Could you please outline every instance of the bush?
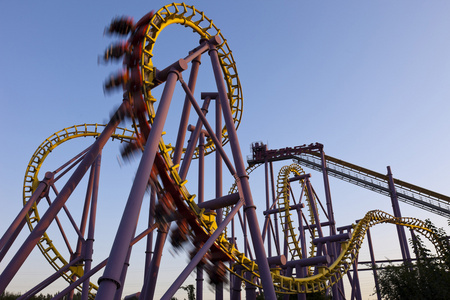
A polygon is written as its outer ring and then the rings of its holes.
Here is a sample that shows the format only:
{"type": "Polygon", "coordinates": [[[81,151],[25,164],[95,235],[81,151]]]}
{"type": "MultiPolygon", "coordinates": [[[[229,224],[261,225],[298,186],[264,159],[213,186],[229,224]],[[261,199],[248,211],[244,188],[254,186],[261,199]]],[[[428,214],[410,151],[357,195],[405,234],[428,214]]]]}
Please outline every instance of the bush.
{"type": "Polygon", "coordinates": [[[443,246],[443,255],[439,257],[433,256],[420,237],[415,237],[411,242],[417,258],[416,263],[406,263],[399,265],[390,264],[385,269],[380,271],[379,276],[379,281],[380,293],[383,299],[391,299],[395,300],[410,299],[428,299],[433,300],[446,299],[450,299],[450,250],[448,238],[443,229],[438,229],[427,219],[427,227],[435,232],[443,246]]]}

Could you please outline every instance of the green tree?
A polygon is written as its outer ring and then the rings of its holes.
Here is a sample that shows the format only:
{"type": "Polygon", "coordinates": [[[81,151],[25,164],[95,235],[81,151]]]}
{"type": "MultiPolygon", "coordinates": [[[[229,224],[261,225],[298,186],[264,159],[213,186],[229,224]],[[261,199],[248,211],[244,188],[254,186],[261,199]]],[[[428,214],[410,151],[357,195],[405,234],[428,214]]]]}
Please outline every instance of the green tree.
{"type": "Polygon", "coordinates": [[[188,295],[188,300],[194,300],[196,299],[195,292],[195,288],[193,284],[192,284],[185,286],[181,286],[180,288],[186,291],[188,295]]]}
{"type": "Polygon", "coordinates": [[[380,293],[383,299],[401,300],[406,299],[431,299],[435,300],[442,299],[450,299],[450,250],[448,238],[443,229],[438,229],[427,219],[427,227],[435,232],[444,248],[442,256],[438,257],[432,255],[430,250],[426,248],[425,244],[419,236],[415,237],[411,242],[417,258],[416,263],[406,263],[399,265],[390,264],[379,273],[379,281],[380,293]]]}

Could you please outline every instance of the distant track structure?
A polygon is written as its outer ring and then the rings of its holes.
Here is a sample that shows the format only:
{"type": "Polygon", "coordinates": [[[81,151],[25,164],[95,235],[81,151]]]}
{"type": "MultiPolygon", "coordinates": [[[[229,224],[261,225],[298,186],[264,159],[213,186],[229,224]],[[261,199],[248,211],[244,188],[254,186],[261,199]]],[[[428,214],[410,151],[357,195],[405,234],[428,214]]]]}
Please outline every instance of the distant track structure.
{"type": "MultiPolygon", "coordinates": [[[[326,162],[326,169],[329,175],[386,196],[390,196],[389,181],[388,175],[373,171],[363,167],[323,154],[326,162]]],[[[323,144],[317,143],[293,147],[289,147],[275,150],[266,150],[264,145],[256,142],[253,146],[253,157],[247,160],[250,165],[262,163],[266,160],[271,161],[285,160],[290,158],[299,164],[308,168],[323,172],[322,163],[323,144]]],[[[450,197],[394,178],[394,183],[398,200],[444,217],[450,218],[450,197]]]]}

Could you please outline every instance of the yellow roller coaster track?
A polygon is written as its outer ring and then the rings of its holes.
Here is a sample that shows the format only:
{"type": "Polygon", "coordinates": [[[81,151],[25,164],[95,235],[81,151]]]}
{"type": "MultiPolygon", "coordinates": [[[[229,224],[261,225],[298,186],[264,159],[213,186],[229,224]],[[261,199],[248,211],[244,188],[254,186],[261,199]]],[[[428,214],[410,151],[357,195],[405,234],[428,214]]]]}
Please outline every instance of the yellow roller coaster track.
{"type": "MultiPolygon", "coordinates": [[[[143,91],[149,110],[149,120],[152,125],[155,114],[154,104],[156,100],[152,95],[151,91],[154,86],[155,72],[155,68],[152,61],[153,55],[153,49],[159,35],[164,28],[172,24],[177,24],[190,28],[195,32],[199,34],[200,38],[208,39],[214,36],[219,36],[223,42],[217,47],[219,58],[228,92],[228,98],[232,113],[236,130],[239,126],[242,115],[243,105],[242,91],[234,58],[225,38],[212,20],[205,16],[204,12],[200,11],[193,6],[182,3],[173,3],[163,7],[156,12],[152,18],[146,32],[143,43],[143,48],[141,62],[141,69],[143,81],[143,91]]],[[[216,150],[212,140],[208,137],[205,147],[205,154],[208,154],[216,150]]],[[[226,144],[228,140],[228,134],[225,126],[222,131],[222,143],[226,144]]],[[[166,145],[166,148],[172,153],[173,150],[171,145],[166,145]]],[[[199,152],[195,150],[195,155],[199,152]]]]}
{"type": "MultiPolygon", "coordinates": [[[[406,217],[402,218],[397,218],[387,213],[378,210],[374,210],[367,213],[353,228],[351,239],[345,242],[341,243],[341,250],[340,254],[334,262],[329,267],[319,267],[319,274],[310,277],[300,278],[281,276],[279,270],[272,270],[272,277],[275,288],[278,293],[296,294],[301,293],[313,293],[323,291],[329,288],[340,280],[347,272],[357,257],[367,230],[371,227],[377,224],[388,223],[404,226],[413,229],[423,235],[431,241],[436,248],[438,255],[442,255],[445,249],[439,238],[434,231],[428,228],[426,223],[418,219],[406,217]]],[[[254,284],[254,277],[250,280],[244,278],[244,272],[251,272],[253,276],[260,277],[257,273],[257,265],[246,264],[245,260],[237,263],[244,265],[246,269],[238,273],[234,267],[231,271],[250,284],[254,284]]]]}
{"type": "MultiPolygon", "coordinates": [[[[428,229],[425,222],[412,218],[396,218],[386,213],[379,211],[371,211],[354,226],[352,236],[350,240],[342,244],[341,253],[334,263],[327,268],[323,267],[317,275],[304,278],[297,278],[281,276],[275,269],[272,274],[274,285],[279,293],[307,293],[321,291],[336,283],[348,270],[357,255],[368,228],[374,225],[382,223],[390,223],[409,227],[424,235],[435,245],[438,253],[442,252],[443,246],[438,238],[432,230],[428,229]]],[[[45,159],[51,151],[63,143],[78,137],[99,136],[105,126],[97,124],[84,124],[70,127],[57,132],[45,140],[34,153],[27,168],[24,183],[24,204],[28,201],[38,184],[38,173],[45,159]]],[[[199,224],[208,234],[212,234],[217,227],[215,219],[198,207],[193,200],[193,196],[189,194],[185,186],[185,182],[181,181],[171,161],[169,153],[162,143],[160,143],[160,153],[163,157],[168,170],[174,179],[183,198],[191,210],[197,217],[199,224]]],[[[259,277],[257,264],[237,250],[234,245],[230,243],[225,234],[221,234],[216,243],[226,254],[237,263],[228,270],[243,280],[254,284],[253,279],[244,278],[244,273],[249,272],[255,277],[259,277]],[[241,265],[238,272],[236,265],[241,265]]],[[[67,260],[61,256],[48,235],[44,234],[38,244],[40,250],[52,266],[57,270],[67,265],[67,260]]],[[[129,142],[134,139],[134,132],[123,128],[117,128],[111,138],[123,142],[129,142]]],[[[79,277],[83,275],[82,266],[74,266],[61,276],[70,282],[73,275],[79,277]]],[[[37,208],[35,205],[27,218],[30,231],[40,219],[37,208]]],[[[95,285],[91,284],[91,289],[96,289],[95,285]]]]}
{"type": "MultiPolygon", "coordinates": [[[[290,212],[290,185],[288,180],[290,175],[298,176],[305,174],[304,170],[296,163],[282,167],[279,172],[277,182],[278,207],[280,214],[281,225],[284,231],[285,237],[288,242],[288,246],[292,259],[302,259],[301,248],[297,236],[297,231],[293,225],[292,216],[290,212]]],[[[305,187],[304,193],[309,212],[309,221],[311,225],[317,224],[310,204],[316,205],[315,199],[309,199],[309,197],[305,187]]],[[[314,256],[315,247],[313,243],[310,244],[310,256],[314,256]]],[[[317,237],[315,228],[311,228],[311,240],[317,237]]],[[[300,180],[300,184],[304,185],[303,180],[300,180]]]]}
{"type": "MultiPolygon", "coordinates": [[[[154,112],[153,105],[154,99],[150,92],[153,87],[153,80],[155,72],[151,61],[153,48],[157,38],[162,29],[171,24],[179,24],[191,28],[203,38],[219,35],[223,41],[219,48],[220,58],[228,90],[228,95],[233,114],[234,124],[238,127],[242,112],[242,94],[234,60],[231,52],[219,29],[204,14],[193,7],[183,3],[167,5],[157,11],[151,21],[143,43],[144,47],[142,57],[141,68],[144,85],[144,93],[150,109],[150,123],[153,122],[154,112]]],[[[308,293],[324,290],[337,282],[345,274],[356,257],[368,228],[379,223],[391,223],[410,227],[423,234],[437,247],[439,253],[443,247],[438,238],[422,221],[410,218],[396,218],[386,213],[379,211],[371,211],[359,222],[354,227],[351,239],[342,244],[341,252],[336,261],[326,268],[321,268],[319,274],[304,278],[284,277],[275,269],[272,273],[273,283],[277,291],[281,293],[308,293]]],[[[33,155],[27,168],[24,183],[24,203],[26,203],[38,184],[38,172],[44,160],[53,149],[64,142],[79,137],[92,136],[97,137],[105,126],[96,124],[90,125],[86,124],[70,127],[58,132],[46,139],[33,155]]],[[[198,207],[193,200],[194,196],[188,193],[185,185],[186,181],[182,181],[177,171],[177,166],[173,164],[170,154],[173,149],[161,140],[159,147],[159,152],[164,161],[164,166],[173,180],[177,192],[196,217],[198,223],[209,236],[218,228],[214,217],[198,207]]],[[[254,277],[259,277],[257,264],[237,250],[228,240],[223,232],[216,241],[216,245],[237,264],[227,269],[247,282],[254,283],[254,277]],[[244,273],[251,273],[253,278],[249,280],[244,278],[244,273]]],[[[53,267],[58,270],[68,263],[56,249],[48,236],[44,234],[38,246],[53,267]]],[[[135,132],[125,129],[117,129],[112,138],[124,142],[129,142],[134,138],[135,132]]],[[[40,219],[36,206],[28,216],[28,224],[31,230],[40,219]]],[[[62,276],[70,282],[73,275],[81,276],[83,271],[81,266],[72,268],[62,276]]],[[[224,143],[228,139],[225,127],[222,132],[224,143]]],[[[209,152],[214,150],[211,140],[207,147],[209,152]]]]}
{"type": "MultiPolygon", "coordinates": [[[[55,133],[45,140],[37,149],[34,153],[28,164],[25,174],[23,189],[23,204],[26,204],[39,184],[39,178],[38,180],[39,171],[46,157],[58,146],[70,140],[81,137],[98,137],[104,129],[105,125],[95,124],[83,124],[66,128],[55,133]]],[[[67,261],[56,248],[53,243],[51,238],[45,232],[38,242],[38,247],[49,263],[57,270],[67,265],[67,261]]],[[[135,135],[134,131],[122,128],[117,128],[111,137],[112,140],[118,140],[120,143],[125,142],[130,142],[134,139],[135,135]]],[[[32,208],[27,216],[28,227],[32,231],[35,226],[40,220],[40,217],[36,203],[32,208]]],[[[68,281],[71,282],[73,276],[79,277],[83,275],[83,270],[82,266],[73,266],[66,272],[61,275],[68,281]]],[[[90,290],[98,288],[91,283],[90,290]]],[[[94,298],[92,292],[89,297],[94,298]]]]}

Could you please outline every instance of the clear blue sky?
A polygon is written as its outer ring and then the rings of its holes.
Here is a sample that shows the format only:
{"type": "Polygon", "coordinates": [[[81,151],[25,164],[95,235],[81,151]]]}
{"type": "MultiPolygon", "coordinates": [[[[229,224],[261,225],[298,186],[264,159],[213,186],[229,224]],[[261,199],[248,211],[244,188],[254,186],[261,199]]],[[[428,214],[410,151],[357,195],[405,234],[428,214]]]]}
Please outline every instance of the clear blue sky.
{"type": "MultiPolygon", "coordinates": [[[[213,20],[226,38],[235,58],[244,96],[244,113],[238,133],[243,154],[250,154],[249,144],[260,140],[275,148],[321,142],[327,154],[382,173],[390,165],[396,178],[448,195],[450,191],[448,180],[450,140],[448,136],[450,121],[448,114],[450,110],[450,3],[446,1],[381,1],[194,1],[195,6],[213,20]]],[[[166,1],[1,1],[0,6],[0,39],[2,43],[0,59],[0,102],[2,106],[3,136],[0,151],[0,233],[4,231],[21,207],[23,176],[30,157],[43,140],[60,129],[82,123],[101,123],[107,120],[111,110],[120,103],[120,95],[104,97],[102,87],[103,80],[119,66],[97,66],[97,57],[111,41],[102,35],[104,27],[117,15],[130,15],[138,19],[150,10],[159,9],[166,1]]],[[[388,199],[332,179],[332,191],[337,221],[346,225],[363,216],[366,211],[378,208],[390,211],[390,203],[388,199]]],[[[157,46],[161,49],[154,61],[168,62],[180,58],[172,56],[181,48],[183,54],[195,46],[185,36],[197,37],[190,31],[179,26],[167,30],[167,38],[157,46]]],[[[422,219],[430,218],[440,227],[446,226],[446,220],[402,204],[402,214],[422,219]]],[[[23,284],[17,282],[9,288],[24,291],[23,284]]],[[[253,191],[255,199],[264,191],[253,191]]],[[[36,254],[34,260],[45,260],[36,254]]]]}

